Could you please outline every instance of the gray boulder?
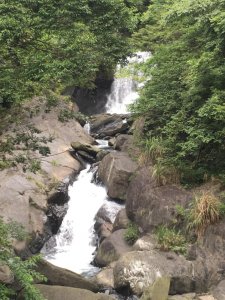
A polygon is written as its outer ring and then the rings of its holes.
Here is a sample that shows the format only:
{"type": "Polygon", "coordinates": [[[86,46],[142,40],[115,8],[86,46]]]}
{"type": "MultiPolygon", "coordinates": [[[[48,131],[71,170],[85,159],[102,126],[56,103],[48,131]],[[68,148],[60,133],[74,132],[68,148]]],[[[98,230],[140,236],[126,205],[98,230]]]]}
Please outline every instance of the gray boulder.
{"type": "Polygon", "coordinates": [[[158,277],[153,284],[154,285],[149,286],[144,292],[140,300],[167,300],[170,286],[170,278],[168,277],[158,277]]]}
{"type": "Polygon", "coordinates": [[[117,134],[118,133],[122,133],[127,131],[129,127],[129,124],[123,120],[126,116],[114,114],[116,115],[104,114],[100,114],[102,115],[93,116],[91,119],[91,132],[95,134],[100,138],[113,136],[117,134]]]}
{"type": "Polygon", "coordinates": [[[128,226],[130,222],[130,221],[127,216],[125,208],[124,208],[119,211],[113,224],[113,231],[115,231],[121,229],[126,229],[128,226]]]}
{"type": "Polygon", "coordinates": [[[100,243],[106,238],[110,236],[112,232],[112,228],[113,228],[112,224],[107,222],[105,222],[99,225],[97,230],[96,230],[99,240],[100,243]]]}
{"type": "Polygon", "coordinates": [[[102,161],[100,162],[98,171],[99,177],[107,187],[109,197],[125,201],[126,199],[127,189],[132,176],[137,169],[137,163],[130,158],[127,153],[121,152],[112,152],[104,157],[102,161]]]}
{"type": "Polygon", "coordinates": [[[114,288],[114,283],[113,268],[111,267],[101,270],[95,277],[95,279],[99,285],[103,287],[114,288]]]}
{"type": "Polygon", "coordinates": [[[8,266],[4,265],[0,265],[0,283],[7,284],[13,283],[14,279],[14,277],[8,266]]]}
{"type": "Polygon", "coordinates": [[[180,205],[184,207],[192,200],[192,195],[180,187],[174,185],[158,186],[156,180],[152,176],[152,172],[150,167],[144,167],[133,177],[129,185],[127,194],[126,207],[127,217],[140,226],[146,232],[160,225],[164,224],[168,225],[171,224],[176,216],[176,205],[180,205]]]}
{"type": "Polygon", "coordinates": [[[169,295],[168,300],[192,300],[196,299],[196,294],[194,293],[189,293],[188,294],[178,295],[170,296],[169,295]]]}
{"type": "MultiPolygon", "coordinates": [[[[93,291],[95,292],[98,291],[98,286],[93,282],[87,279],[86,279],[80,275],[73,272],[69,270],[65,269],[55,266],[48,262],[44,260],[43,260],[39,262],[38,267],[38,271],[42,274],[47,277],[47,283],[50,285],[64,286],[83,289],[93,291]]],[[[53,299],[55,298],[50,298],[53,299]]]]}
{"type": "MultiPolygon", "coordinates": [[[[43,296],[48,300],[79,300],[83,299],[88,300],[112,300],[113,298],[107,295],[101,294],[96,294],[92,292],[85,290],[76,288],[57,286],[50,286],[38,284],[36,286],[43,296]]],[[[22,297],[21,300],[23,299],[22,297]]]]}
{"type": "Polygon", "coordinates": [[[212,293],[215,299],[218,300],[225,300],[225,280],[222,281],[218,284],[216,288],[214,288],[213,293],[212,293]]]}
{"type": "Polygon", "coordinates": [[[180,294],[207,289],[206,284],[204,280],[205,276],[204,271],[204,264],[198,268],[198,272],[195,274],[195,267],[192,262],[186,260],[183,256],[179,256],[173,253],[165,253],[152,250],[153,251],[137,251],[129,252],[121,256],[121,257],[117,262],[114,268],[114,274],[115,288],[119,290],[125,288],[126,288],[136,295],[142,295],[146,288],[152,285],[158,277],[162,276],[171,277],[170,294],[180,294]]]}
{"type": "Polygon", "coordinates": [[[158,248],[158,243],[155,235],[149,234],[147,234],[138,239],[133,246],[134,249],[138,251],[142,251],[147,250],[149,251],[158,248]]]}
{"type": "Polygon", "coordinates": [[[115,150],[124,151],[122,152],[127,152],[130,148],[134,147],[133,142],[133,137],[132,135],[124,134],[119,134],[116,138],[116,139],[113,146],[115,150]]]}
{"type": "Polygon", "coordinates": [[[97,133],[105,126],[109,124],[114,122],[119,119],[120,121],[121,119],[121,117],[119,115],[115,114],[98,114],[90,117],[91,128],[91,132],[93,133],[97,133]]]}
{"type": "Polygon", "coordinates": [[[96,157],[99,152],[102,150],[97,147],[90,144],[84,143],[83,143],[76,141],[71,143],[71,147],[76,151],[83,151],[87,153],[92,156],[96,157]]]}
{"type": "Polygon", "coordinates": [[[100,246],[97,251],[97,253],[94,259],[95,264],[96,264],[101,267],[107,266],[109,264],[114,261],[118,260],[121,255],[127,252],[132,251],[132,247],[129,246],[126,242],[124,238],[124,236],[125,230],[121,229],[121,230],[116,231],[106,238],[104,240],[100,245],[100,246]]]}

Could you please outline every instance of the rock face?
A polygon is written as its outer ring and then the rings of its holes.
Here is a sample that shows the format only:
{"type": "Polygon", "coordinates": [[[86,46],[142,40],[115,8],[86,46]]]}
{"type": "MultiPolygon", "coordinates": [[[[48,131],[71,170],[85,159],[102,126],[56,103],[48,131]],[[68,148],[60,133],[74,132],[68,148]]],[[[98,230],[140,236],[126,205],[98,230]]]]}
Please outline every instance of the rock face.
{"type": "Polygon", "coordinates": [[[107,102],[108,98],[106,97],[110,94],[111,85],[113,81],[113,74],[109,77],[104,74],[95,81],[95,88],[91,89],[74,87],[72,89],[72,95],[74,100],[77,104],[81,112],[88,115],[91,115],[99,113],[104,113],[105,111],[105,106],[107,102]]]}
{"type": "Polygon", "coordinates": [[[125,230],[121,229],[121,230],[116,231],[113,233],[103,241],[97,251],[97,253],[94,259],[95,264],[96,264],[101,267],[107,266],[109,264],[114,261],[118,260],[121,255],[127,252],[132,251],[132,247],[129,246],[124,239],[124,236],[125,230]]]}
{"type": "Polygon", "coordinates": [[[105,268],[96,275],[96,279],[97,283],[103,287],[114,288],[114,282],[113,269],[111,268],[105,268]]]}
{"type": "Polygon", "coordinates": [[[91,281],[86,279],[80,275],[66,269],[65,269],[55,266],[44,260],[42,260],[38,265],[38,271],[42,274],[47,277],[47,283],[50,285],[54,285],[71,287],[89,290],[94,292],[98,291],[98,287],[95,283],[91,281]]]}
{"type": "MultiPolygon", "coordinates": [[[[36,286],[47,300],[79,300],[83,299],[88,300],[110,300],[114,299],[109,296],[102,294],[95,294],[92,292],[86,290],[68,287],[56,286],[50,286],[38,284],[36,286]]],[[[22,297],[21,300],[23,299],[22,297]]]]}
{"type": "Polygon", "coordinates": [[[126,197],[127,190],[131,177],[134,173],[138,167],[136,163],[129,157],[127,153],[121,152],[112,152],[104,157],[100,163],[98,173],[100,178],[107,187],[109,197],[125,201],[126,197]]]}
{"type": "Polygon", "coordinates": [[[127,117],[126,116],[114,114],[115,115],[105,114],[100,114],[102,115],[97,115],[92,117],[91,120],[91,132],[100,138],[109,137],[115,136],[118,133],[123,133],[127,131],[129,127],[129,124],[125,121],[123,120],[127,117]]]}
{"type": "Polygon", "coordinates": [[[82,143],[78,141],[77,142],[73,142],[71,143],[71,147],[76,151],[82,151],[86,152],[91,155],[95,157],[96,157],[96,156],[101,150],[97,147],[86,143],[82,143]]]}
{"type": "Polygon", "coordinates": [[[121,229],[126,229],[128,226],[130,221],[127,216],[126,211],[125,209],[121,209],[118,213],[115,220],[113,224],[113,231],[115,231],[121,229]]]}
{"type": "MultiPolygon", "coordinates": [[[[47,112],[45,104],[34,98],[34,103],[30,102],[28,108],[24,108],[25,114],[22,118],[21,123],[21,127],[16,126],[15,131],[10,129],[4,134],[17,135],[22,130],[26,132],[28,124],[41,132],[34,135],[37,137],[52,137],[52,142],[47,142],[46,146],[50,147],[51,156],[44,157],[36,151],[32,151],[32,158],[41,160],[41,171],[34,173],[30,171],[23,172],[22,167],[14,167],[0,171],[0,215],[6,221],[12,220],[22,224],[27,232],[31,234],[37,246],[32,247],[34,252],[40,250],[41,245],[49,234],[48,230],[45,226],[47,220],[46,213],[48,205],[48,198],[57,192],[58,185],[67,178],[66,187],[71,177],[78,173],[81,167],[80,163],[71,156],[69,150],[71,140],[78,141],[82,141],[85,143],[92,143],[93,139],[85,133],[79,123],[72,119],[64,123],[59,122],[58,117],[60,110],[66,107],[61,108],[61,104],[47,112]],[[31,116],[31,112],[38,106],[38,112],[31,116]]],[[[17,150],[15,149],[12,155],[17,155],[17,150]]],[[[19,153],[27,155],[27,152],[23,153],[19,153]]]]}
{"type": "MultiPolygon", "coordinates": [[[[171,253],[165,253],[154,251],[134,251],[125,254],[118,260],[114,269],[114,274],[115,288],[119,290],[126,288],[131,290],[135,295],[141,295],[145,289],[152,285],[159,276],[166,276],[171,278],[170,294],[180,294],[200,290],[205,288],[203,278],[205,274],[195,274],[195,269],[192,262],[186,261],[184,257],[171,253]],[[201,278],[197,276],[202,276],[201,278]]],[[[204,267],[202,264],[202,272],[204,267]]]]}
{"type": "Polygon", "coordinates": [[[141,251],[148,250],[148,251],[156,249],[158,246],[158,244],[155,236],[150,234],[146,235],[145,235],[138,239],[133,246],[134,249],[138,251],[141,251]]]}
{"type": "Polygon", "coordinates": [[[152,286],[148,287],[144,292],[140,300],[167,300],[168,298],[169,289],[170,285],[170,278],[168,277],[160,277],[156,279],[152,286]]]}
{"type": "Polygon", "coordinates": [[[0,265],[0,283],[7,284],[9,284],[13,282],[14,278],[14,277],[8,266],[4,265],[0,265]]]}
{"type": "Polygon", "coordinates": [[[175,205],[180,205],[184,207],[191,201],[192,195],[179,187],[174,185],[158,186],[157,183],[152,176],[151,170],[147,167],[141,169],[137,174],[131,181],[128,188],[126,204],[126,211],[129,218],[141,227],[144,231],[148,231],[162,224],[170,224],[173,220],[176,213],[175,205]]]}
{"type": "Polygon", "coordinates": [[[213,293],[212,293],[215,299],[218,300],[225,300],[225,280],[221,281],[218,285],[213,291],[213,293]]]}

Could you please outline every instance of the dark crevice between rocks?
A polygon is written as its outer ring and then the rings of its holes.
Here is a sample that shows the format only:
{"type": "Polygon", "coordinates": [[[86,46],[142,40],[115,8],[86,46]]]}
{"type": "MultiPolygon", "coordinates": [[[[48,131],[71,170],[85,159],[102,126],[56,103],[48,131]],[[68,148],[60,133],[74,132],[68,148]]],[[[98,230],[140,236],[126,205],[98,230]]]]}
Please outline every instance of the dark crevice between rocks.
{"type": "Polygon", "coordinates": [[[106,79],[102,78],[99,77],[96,81],[95,83],[95,87],[91,89],[85,88],[81,88],[75,87],[72,94],[72,97],[78,106],[81,113],[88,115],[103,113],[105,112],[105,108],[107,101],[107,97],[110,93],[111,87],[113,80],[113,78],[106,79]]]}

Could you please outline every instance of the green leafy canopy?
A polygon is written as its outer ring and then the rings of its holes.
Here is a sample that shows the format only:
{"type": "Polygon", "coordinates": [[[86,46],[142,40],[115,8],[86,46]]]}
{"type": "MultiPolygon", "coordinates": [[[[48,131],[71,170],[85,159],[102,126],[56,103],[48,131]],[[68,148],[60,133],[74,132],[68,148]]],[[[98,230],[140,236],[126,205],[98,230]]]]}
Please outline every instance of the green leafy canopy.
{"type": "Polygon", "coordinates": [[[224,172],[225,164],[225,50],[225,0],[219,0],[212,1],[206,0],[198,1],[188,0],[154,0],[142,18],[143,26],[133,37],[134,45],[144,50],[152,51],[153,57],[145,64],[145,76],[152,79],[147,81],[140,98],[133,107],[133,111],[138,115],[146,115],[145,139],[161,138],[161,146],[164,150],[163,159],[168,164],[175,165],[180,172],[183,181],[201,182],[204,178],[224,172]]]}

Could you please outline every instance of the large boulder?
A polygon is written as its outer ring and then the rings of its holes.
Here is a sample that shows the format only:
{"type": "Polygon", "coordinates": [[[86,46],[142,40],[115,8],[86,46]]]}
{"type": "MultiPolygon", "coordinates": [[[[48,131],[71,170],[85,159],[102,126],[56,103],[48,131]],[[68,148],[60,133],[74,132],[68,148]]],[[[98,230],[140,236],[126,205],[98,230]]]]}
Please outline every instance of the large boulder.
{"type": "Polygon", "coordinates": [[[98,235],[100,244],[106,237],[109,237],[112,231],[113,227],[113,223],[119,210],[121,209],[121,205],[111,201],[112,202],[108,202],[102,205],[98,211],[95,217],[95,223],[94,227],[98,235]]]}
{"type": "MultiPolygon", "coordinates": [[[[88,300],[112,300],[113,298],[107,295],[101,294],[96,294],[87,290],[75,288],[59,286],[50,286],[39,284],[36,285],[36,287],[47,300],[79,300],[83,299],[88,300]]],[[[22,297],[21,300],[23,299],[22,297]]]]}
{"type": "Polygon", "coordinates": [[[126,207],[127,217],[140,226],[144,231],[148,231],[160,225],[165,224],[171,224],[176,216],[176,206],[179,205],[186,207],[188,203],[192,200],[192,195],[180,187],[175,185],[171,185],[159,186],[154,178],[150,167],[144,167],[134,176],[132,178],[129,185],[127,194],[126,207]]]}
{"type": "Polygon", "coordinates": [[[114,282],[113,269],[111,266],[100,271],[95,277],[96,282],[101,286],[105,288],[106,287],[110,288],[114,288],[114,282]]]}
{"type": "Polygon", "coordinates": [[[99,224],[96,230],[97,235],[98,235],[99,242],[100,244],[103,240],[111,235],[113,227],[111,223],[106,222],[102,222],[104,223],[99,224]]]}
{"type": "Polygon", "coordinates": [[[130,222],[130,221],[127,216],[125,208],[124,208],[119,211],[113,224],[113,231],[115,231],[121,229],[126,229],[128,226],[130,222]]]}
{"type": "Polygon", "coordinates": [[[127,153],[121,152],[112,152],[104,157],[102,161],[100,162],[98,171],[99,177],[107,187],[109,197],[125,201],[126,199],[127,189],[132,176],[137,169],[137,163],[130,158],[127,153]]]}
{"type": "Polygon", "coordinates": [[[167,300],[168,298],[169,289],[170,285],[170,278],[168,277],[158,277],[153,284],[154,285],[149,286],[144,292],[140,300],[167,300]]]}
{"type": "Polygon", "coordinates": [[[91,155],[92,156],[96,157],[97,155],[97,154],[102,150],[97,147],[90,144],[84,143],[78,142],[80,141],[76,141],[71,143],[71,147],[76,151],[83,151],[91,155]]]}
{"type": "Polygon", "coordinates": [[[186,293],[196,291],[205,291],[208,289],[209,279],[207,279],[207,274],[209,274],[210,270],[204,270],[209,267],[205,265],[203,260],[202,265],[195,266],[194,262],[187,261],[183,256],[179,256],[174,253],[165,253],[153,250],[151,251],[137,251],[129,252],[121,256],[121,257],[117,262],[114,268],[114,274],[115,288],[118,290],[127,289],[137,295],[142,295],[145,289],[152,285],[158,277],[162,276],[171,277],[170,295],[186,293]]]}
{"type": "Polygon", "coordinates": [[[97,133],[105,126],[109,124],[114,122],[119,119],[120,121],[121,119],[121,117],[119,115],[115,114],[98,114],[90,117],[91,129],[92,133],[97,133]]]}
{"type": "Polygon", "coordinates": [[[121,207],[122,206],[114,202],[110,201],[109,201],[105,203],[100,207],[100,208],[97,213],[95,218],[96,220],[101,219],[105,221],[106,222],[112,223],[114,222],[117,215],[118,211],[120,211],[121,207]]]}
{"type": "Polygon", "coordinates": [[[97,251],[97,253],[94,259],[95,264],[101,267],[107,266],[108,265],[112,262],[118,260],[121,255],[127,252],[132,251],[132,247],[129,246],[126,242],[124,238],[124,236],[125,230],[121,229],[121,230],[116,231],[106,238],[104,240],[100,245],[100,246],[97,251]]]}
{"type": "Polygon", "coordinates": [[[153,250],[157,248],[159,248],[157,240],[155,235],[149,234],[147,234],[138,239],[133,246],[134,249],[138,251],[140,251],[149,250],[147,251],[153,250]]]}
{"type": "Polygon", "coordinates": [[[7,284],[13,283],[14,279],[13,273],[11,271],[8,266],[4,265],[0,265],[0,283],[7,284]]]}
{"type": "Polygon", "coordinates": [[[129,127],[129,124],[124,120],[126,116],[121,115],[113,114],[115,115],[105,114],[100,114],[102,115],[97,115],[92,117],[91,120],[91,132],[95,134],[97,137],[101,138],[113,136],[117,134],[118,133],[123,133],[127,131],[129,127]]]}
{"type": "Polygon", "coordinates": [[[215,299],[218,300],[225,300],[225,280],[223,280],[216,286],[218,287],[214,288],[213,293],[212,293],[215,299]]]}
{"type": "Polygon", "coordinates": [[[133,135],[123,134],[118,134],[120,135],[116,136],[115,141],[113,145],[113,147],[116,151],[117,150],[124,152],[132,153],[132,156],[135,157],[135,156],[138,157],[140,153],[140,150],[135,143],[133,135]]]}
{"type": "Polygon", "coordinates": [[[38,271],[42,274],[47,278],[47,284],[51,285],[64,286],[83,289],[93,291],[95,292],[98,291],[98,286],[93,282],[87,279],[86,279],[80,275],[73,272],[69,270],[65,269],[55,266],[48,262],[44,260],[43,260],[39,262],[38,267],[38,271]]]}

